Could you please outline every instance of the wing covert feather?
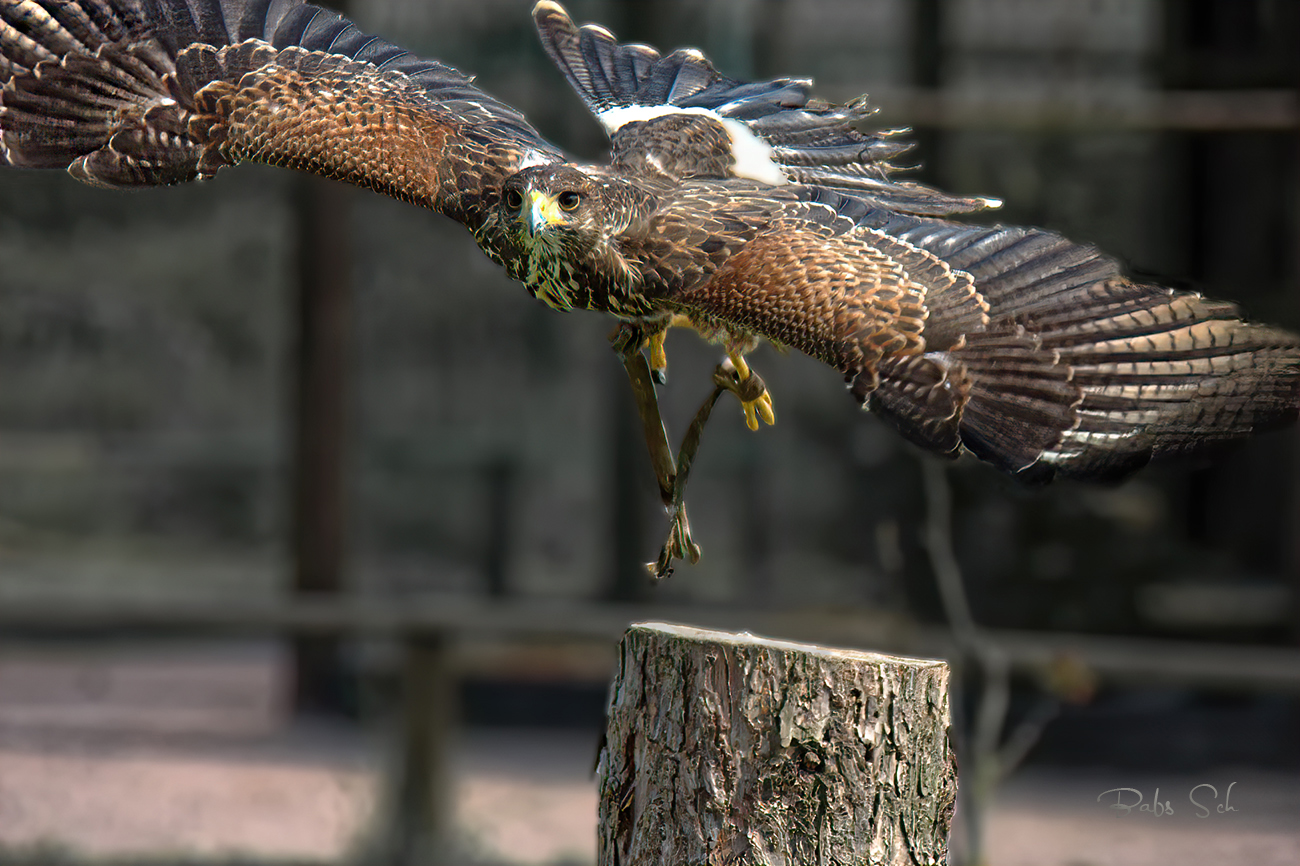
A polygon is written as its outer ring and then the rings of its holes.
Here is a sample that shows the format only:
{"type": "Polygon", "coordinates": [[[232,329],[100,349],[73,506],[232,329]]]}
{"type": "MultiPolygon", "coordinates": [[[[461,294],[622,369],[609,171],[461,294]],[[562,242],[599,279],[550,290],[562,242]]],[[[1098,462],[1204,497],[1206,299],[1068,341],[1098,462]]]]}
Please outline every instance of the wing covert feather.
{"type": "Polygon", "coordinates": [[[822,206],[799,202],[787,205],[720,266],[707,281],[672,296],[672,303],[692,315],[731,331],[756,334],[804,352],[838,369],[863,400],[879,383],[879,366],[883,359],[912,356],[952,347],[965,331],[979,329],[987,323],[986,308],[968,276],[926,252],[882,233],[855,226],[822,206]],[[932,326],[929,321],[936,309],[942,313],[932,326]]]}

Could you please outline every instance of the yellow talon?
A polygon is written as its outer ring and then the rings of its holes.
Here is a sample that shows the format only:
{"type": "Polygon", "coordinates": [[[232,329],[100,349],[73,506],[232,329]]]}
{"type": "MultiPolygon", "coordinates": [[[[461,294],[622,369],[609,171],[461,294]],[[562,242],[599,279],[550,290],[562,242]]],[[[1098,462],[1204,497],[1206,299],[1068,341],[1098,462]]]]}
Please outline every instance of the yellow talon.
{"type": "Polygon", "coordinates": [[[737,373],[738,381],[743,381],[747,379],[752,375],[749,367],[743,356],[733,351],[729,351],[728,356],[732,363],[737,373]]]}
{"type": "Polygon", "coordinates": [[[649,363],[653,379],[658,384],[667,384],[667,358],[664,344],[668,330],[674,327],[693,328],[694,324],[690,318],[681,314],[673,314],[662,329],[646,337],[643,346],[649,350],[649,363]]]}
{"type": "MultiPolygon", "coordinates": [[[[760,419],[768,425],[774,425],[776,421],[772,400],[769,392],[765,389],[756,399],[748,401],[741,400],[747,426],[752,431],[757,431],[760,426],[760,419]]],[[[738,352],[728,351],[728,356],[736,371],[737,381],[743,382],[751,377],[752,373],[746,361],[738,352]]]]}

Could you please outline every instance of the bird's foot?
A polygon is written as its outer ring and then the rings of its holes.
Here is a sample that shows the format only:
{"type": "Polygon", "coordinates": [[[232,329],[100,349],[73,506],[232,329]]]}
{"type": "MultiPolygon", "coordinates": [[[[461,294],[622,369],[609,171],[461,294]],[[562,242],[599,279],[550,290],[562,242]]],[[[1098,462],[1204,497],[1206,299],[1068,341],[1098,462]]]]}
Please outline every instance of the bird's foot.
{"type": "Polygon", "coordinates": [[[631,322],[622,321],[610,333],[608,338],[615,352],[620,356],[625,357],[640,350],[647,338],[644,328],[631,322]]]}
{"type": "Polygon", "coordinates": [[[654,383],[660,385],[667,384],[667,358],[664,346],[668,330],[672,327],[689,327],[693,325],[687,317],[677,314],[663,324],[656,328],[645,323],[621,322],[610,335],[609,338],[616,352],[622,356],[644,349],[648,350],[650,374],[654,383]]]}
{"type": "Polygon", "coordinates": [[[667,538],[656,561],[646,564],[647,571],[657,580],[669,577],[674,570],[672,564],[674,559],[687,560],[693,564],[697,563],[701,556],[701,549],[692,538],[684,503],[678,502],[670,511],[671,522],[667,538]]]}
{"type": "Polygon", "coordinates": [[[715,372],[714,381],[720,386],[733,392],[741,402],[747,425],[753,431],[758,431],[761,421],[769,425],[774,425],[776,421],[772,400],[764,381],[750,369],[743,356],[736,352],[729,352],[727,361],[720,365],[715,372]]]}
{"type": "Polygon", "coordinates": [[[668,363],[664,345],[668,330],[673,327],[686,328],[694,328],[696,324],[687,316],[676,312],[659,330],[650,333],[645,337],[644,347],[648,349],[649,364],[653,381],[661,386],[667,383],[667,369],[668,363]]]}

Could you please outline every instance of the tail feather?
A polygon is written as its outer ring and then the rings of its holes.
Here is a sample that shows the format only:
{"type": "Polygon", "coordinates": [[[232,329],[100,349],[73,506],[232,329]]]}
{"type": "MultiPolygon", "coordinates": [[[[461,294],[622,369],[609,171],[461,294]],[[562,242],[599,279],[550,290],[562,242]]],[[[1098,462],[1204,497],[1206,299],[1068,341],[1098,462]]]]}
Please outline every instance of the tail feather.
{"type": "Polygon", "coordinates": [[[544,49],[591,111],[598,116],[612,109],[640,106],[669,106],[717,109],[724,106],[740,114],[730,115],[741,119],[746,110],[765,115],[781,104],[806,104],[808,83],[784,79],[760,83],[741,83],[721,74],[703,54],[694,49],[680,49],[664,56],[648,45],[618,42],[614,34],[602,26],[590,24],[578,28],[560,4],[544,0],[535,6],[533,15],[544,49]],[[766,103],[767,110],[758,109],[766,103]]]}
{"type": "MultiPolygon", "coordinates": [[[[838,107],[812,96],[809,79],[781,78],[758,82],[741,82],[721,74],[699,50],[681,49],[665,55],[646,45],[619,42],[607,28],[590,24],[578,27],[557,2],[540,0],[532,12],[543,47],[576,92],[612,134],[630,117],[641,121],[677,111],[710,113],[720,120],[740,122],[770,150],[775,170],[791,182],[829,186],[902,211],[933,215],[978,211],[997,204],[988,198],[954,196],[914,183],[900,183],[891,178],[896,169],[889,161],[912,146],[898,137],[899,129],[865,133],[858,128],[876,112],[863,97],[838,107]]],[[[615,138],[616,162],[620,142],[615,138]]]]}

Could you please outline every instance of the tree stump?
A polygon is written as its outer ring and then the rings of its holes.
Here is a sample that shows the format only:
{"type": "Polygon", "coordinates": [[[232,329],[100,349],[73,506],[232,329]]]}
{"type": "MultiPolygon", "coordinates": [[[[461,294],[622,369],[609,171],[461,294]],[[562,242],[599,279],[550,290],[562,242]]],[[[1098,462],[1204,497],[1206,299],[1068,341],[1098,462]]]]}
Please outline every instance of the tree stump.
{"type": "Polygon", "coordinates": [[[946,861],[947,839],[956,799],[956,763],[949,741],[949,670],[945,662],[822,647],[659,623],[633,624],[622,640],[619,670],[611,692],[606,739],[599,766],[599,866],[681,866],[763,864],[938,864],[946,861]]]}

